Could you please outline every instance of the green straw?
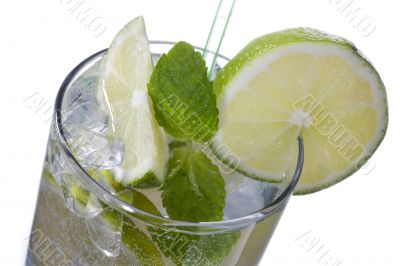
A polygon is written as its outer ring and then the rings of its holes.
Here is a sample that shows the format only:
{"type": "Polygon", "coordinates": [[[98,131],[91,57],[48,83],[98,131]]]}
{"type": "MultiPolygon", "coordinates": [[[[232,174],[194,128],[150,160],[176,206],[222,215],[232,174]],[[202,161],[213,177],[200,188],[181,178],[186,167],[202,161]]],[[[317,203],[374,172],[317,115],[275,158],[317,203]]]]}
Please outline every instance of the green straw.
{"type": "Polygon", "coordinates": [[[216,62],[223,39],[234,7],[236,0],[220,0],[210,31],[208,37],[207,41],[202,54],[203,57],[207,63],[208,67],[208,76],[211,80],[214,72],[216,62]]]}

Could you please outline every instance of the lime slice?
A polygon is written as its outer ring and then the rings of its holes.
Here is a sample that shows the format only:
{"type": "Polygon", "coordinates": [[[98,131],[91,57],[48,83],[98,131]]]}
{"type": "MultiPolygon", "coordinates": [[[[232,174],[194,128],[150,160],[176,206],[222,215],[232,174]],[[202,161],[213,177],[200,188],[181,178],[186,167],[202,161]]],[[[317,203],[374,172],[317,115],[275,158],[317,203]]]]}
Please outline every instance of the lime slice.
{"type": "Polygon", "coordinates": [[[147,92],[147,83],[152,72],[152,61],[143,18],[137,17],[126,25],[115,37],[102,64],[102,75],[99,82],[98,95],[99,101],[110,114],[112,128],[116,137],[124,142],[124,158],[121,166],[114,171],[115,178],[124,185],[147,186],[159,184],[163,181],[168,155],[168,149],[165,134],[156,121],[149,96],[147,92]]]}
{"type": "Polygon", "coordinates": [[[297,149],[296,136],[301,133],[304,139],[305,151],[305,163],[300,181],[295,191],[296,194],[305,194],[317,191],[330,186],[346,178],[362,166],[378,147],[386,132],[388,120],[388,109],[385,89],[379,75],[371,64],[351,43],[344,39],[307,28],[296,28],[274,33],[257,38],[249,44],[232,60],[223,69],[216,78],[215,89],[218,99],[220,126],[212,145],[213,150],[228,165],[226,158],[232,158],[232,153],[237,159],[236,166],[238,171],[254,178],[274,182],[278,182],[292,174],[297,160],[297,149]]]}

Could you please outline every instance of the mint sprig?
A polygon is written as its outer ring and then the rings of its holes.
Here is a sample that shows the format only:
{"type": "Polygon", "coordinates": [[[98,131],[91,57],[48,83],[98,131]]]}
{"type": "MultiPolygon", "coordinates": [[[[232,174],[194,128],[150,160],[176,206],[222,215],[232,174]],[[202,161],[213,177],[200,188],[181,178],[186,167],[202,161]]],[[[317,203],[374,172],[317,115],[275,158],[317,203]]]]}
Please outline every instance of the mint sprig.
{"type": "MultiPolygon", "coordinates": [[[[226,197],[224,180],[217,168],[208,158],[193,142],[204,144],[214,135],[218,128],[218,111],[212,83],[208,80],[205,62],[199,53],[189,44],[185,42],[179,42],[165,55],[160,58],[153,71],[148,87],[148,91],[152,101],[158,123],[163,127],[168,134],[176,139],[169,145],[172,152],[168,167],[168,172],[162,187],[162,201],[170,218],[180,220],[195,222],[218,221],[222,220],[226,197]]],[[[166,257],[170,258],[176,265],[219,265],[225,257],[229,255],[240,236],[240,231],[219,234],[201,235],[179,232],[150,225],[147,228],[153,240],[166,257]]]]}
{"type": "Polygon", "coordinates": [[[218,112],[216,104],[216,98],[213,92],[213,84],[208,80],[205,62],[200,53],[195,51],[192,45],[185,42],[179,42],[166,54],[162,55],[154,69],[148,87],[148,91],[152,101],[158,123],[172,136],[178,139],[194,141],[198,143],[204,143],[210,139],[215,133],[218,127],[218,112]]]}
{"type": "Polygon", "coordinates": [[[194,149],[191,145],[184,147],[175,148],[172,153],[168,168],[168,174],[162,187],[162,200],[168,214],[171,218],[176,219],[195,222],[214,221],[222,220],[226,194],[224,189],[225,183],[217,168],[203,152],[194,149]]]}

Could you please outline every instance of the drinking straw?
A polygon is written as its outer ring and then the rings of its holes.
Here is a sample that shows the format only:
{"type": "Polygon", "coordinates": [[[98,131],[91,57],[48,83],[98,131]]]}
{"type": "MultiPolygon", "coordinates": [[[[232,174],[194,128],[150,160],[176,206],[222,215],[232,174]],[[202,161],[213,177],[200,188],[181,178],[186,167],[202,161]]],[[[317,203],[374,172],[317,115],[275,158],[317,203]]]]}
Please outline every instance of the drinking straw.
{"type": "Polygon", "coordinates": [[[236,0],[220,0],[209,34],[202,55],[206,62],[208,66],[208,76],[211,80],[215,68],[216,62],[223,39],[234,7],[236,0]]]}

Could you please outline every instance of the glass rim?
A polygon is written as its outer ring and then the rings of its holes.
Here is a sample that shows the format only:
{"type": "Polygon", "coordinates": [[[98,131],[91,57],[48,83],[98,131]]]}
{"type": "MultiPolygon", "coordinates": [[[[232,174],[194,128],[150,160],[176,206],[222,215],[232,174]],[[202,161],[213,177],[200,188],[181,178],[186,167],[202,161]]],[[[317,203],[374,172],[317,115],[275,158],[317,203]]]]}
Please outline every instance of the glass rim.
{"type": "MultiPolygon", "coordinates": [[[[304,161],[304,153],[303,140],[300,134],[297,138],[298,148],[297,165],[290,181],[283,191],[273,201],[263,208],[253,213],[238,218],[220,221],[202,222],[197,222],[181,221],[150,213],[131,205],[117,197],[114,193],[106,188],[94,179],[80,163],[78,159],[74,156],[70,149],[63,131],[62,114],[62,105],[65,93],[69,86],[83,68],[96,59],[106,53],[109,50],[106,48],[88,57],[71,70],[64,80],[57,94],[54,109],[54,129],[56,133],[57,142],[61,145],[61,152],[63,152],[67,161],[75,167],[74,170],[79,172],[77,177],[89,191],[102,201],[113,208],[124,213],[154,224],[176,228],[180,228],[178,231],[186,232],[182,228],[209,228],[216,231],[242,228],[255,223],[272,214],[282,206],[290,197],[300,177],[304,161]]],[[[166,41],[150,41],[150,45],[172,45],[176,42],[166,41]]],[[[219,58],[229,61],[228,57],[218,55],[219,58]]],[[[195,47],[198,51],[204,48],[195,47]]]]}

